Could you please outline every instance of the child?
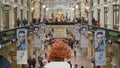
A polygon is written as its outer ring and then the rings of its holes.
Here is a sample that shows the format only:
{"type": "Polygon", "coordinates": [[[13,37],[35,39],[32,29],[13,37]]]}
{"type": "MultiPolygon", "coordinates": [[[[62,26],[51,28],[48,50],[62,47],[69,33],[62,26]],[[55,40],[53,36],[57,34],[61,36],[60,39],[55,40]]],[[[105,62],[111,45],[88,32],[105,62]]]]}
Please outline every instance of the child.
{"type": "Polygon", "coordinates": [[[77,49],[75,45],[74,47],[74,51],[73,49],[75,59],[76,57],[77,53],[76,55],[77,52],[77,49]]]}
{"type": "Polygon", "coordinates": [[[78,68],[78,65],[76,63],[74,68],[78,68]]]}
{"type": "Polygon", "coordinates": [[[81,66],[81,68],[84,68],[84,66],[81,66]]]}

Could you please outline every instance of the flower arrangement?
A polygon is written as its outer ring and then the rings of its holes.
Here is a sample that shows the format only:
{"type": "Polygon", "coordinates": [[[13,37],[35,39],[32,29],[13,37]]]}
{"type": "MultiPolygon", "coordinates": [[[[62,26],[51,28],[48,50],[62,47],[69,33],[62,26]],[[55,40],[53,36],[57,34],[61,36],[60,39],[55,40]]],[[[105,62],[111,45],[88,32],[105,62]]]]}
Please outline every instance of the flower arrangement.
{"type": "Polygon", "coordinates": [[[70,52],[70,47],[67,45],[69,44],[67,44],[62,41],[57,41],[59,42],[56,42],[52,44],[50,52],[48,56],[48,61],[64,61],[64,59],[69,59],[67,60],[71,59],[72,55],[71,50],[70,52]]]}

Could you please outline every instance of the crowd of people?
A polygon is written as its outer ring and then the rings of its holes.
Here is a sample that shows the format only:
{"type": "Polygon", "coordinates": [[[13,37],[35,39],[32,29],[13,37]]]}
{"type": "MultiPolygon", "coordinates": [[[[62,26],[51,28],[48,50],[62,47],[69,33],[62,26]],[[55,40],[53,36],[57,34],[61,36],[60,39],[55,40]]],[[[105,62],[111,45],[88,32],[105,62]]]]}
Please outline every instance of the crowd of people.
{"type": "MultiPolygon", "coordinates": [[[[48,52],[45,52],[49,49],[50,45],[49,47],[50,43],[50,41],[45,41],[44,44],[44,55],[43,57],[41,53],[39,56],[36,56],[36,54],[33,55],[36,57],[30,58],[32,57],[28,58],[28,60],[29,68],[34,67],[32,68],[36,68],[35,67],[37,64],[39,68],[43,68],[44,66],[44,62],[43,61],[46,57],[47,59],[47,54],[46,53],[48,52]],[[39,64],[36,63],[39,62],[39,64]],[[44,58],[44,59],[43,60],[43,58],[44,58]]],[[[70,46],[71,50],[75,51],[74,52],[74,57],[76,58],[77,53],[78,41],[75,41],[74,37],[71,32],[70,33],[68,28],[68,34],[67,32],[68,36],[69,40],[68,39],[69,42],[68,43],[70,46]]],[[[54,29],[50,29],[49,33],[48,31],[48,36],[52,34],[53,34],[51,37],[55,37],[53,36],[54,34],[52,33],[54,33],[54,29]]],[[[74,66],[76,68],[79,66],[77,65],[72,65],[70,62],[70,65],[74,66]]],[[[35,29],[34,33],[38,32],[36,30],[35,29]]],[[[52,27],[51,26],[51,28],[52,28],[52,27]]]]}
{"type": "MultiPolygon", "coordinates": [[[[25,18],[22,20],[21,20],[18,18],[16,22],[16,27],[24,26],[29,25],[40,24],[41,22],[48,23],[52,23],[50,22],[54,23],[58,22],[53,20],[54,19],[49,19],[45,18],[42,20],[39,18],[34,18],[30,21],[29,21],[25,18]]],[[[77,23],[77,22],[81,24],[89,24],[89,18],[81,17],[79,18],[73,18],[73,20],[68,19],[70,20],[66,19],[63,21],[61,22],[66,22],[67,23],[68,22],[77,23]]],[[[91,21],[92,23],[92,25],[99,27],[101,26],[100,22],[98,21],[93,17],[91,21]]]]}
{"type": "Polygon", "coordinates": [[[23,20],[21,20],[18,18],[16,22],[16,26],[15,24],[16,27],[24,26],[28,25],[28,21],[25,17],[23,20]]]}
{"type": "Polygon", "coordinates": [[[100,22],[96,20],[94,19],[96,18],[92,18],[92,25],[99,27],[100,27],[100,22]]]}
{"type": "MultiPolygon", "coordinates": [[[[41,22],[40,18],[34,18],[30,21],[29,21],[25,18],[22,20],[21,21],[19,17],[16,22],[15,27],[20,27],[29,25],[40,24],[40,20],[41,22]]],[[[44,22],[45,22],[45,21],[44,20],[44,22]]]]}

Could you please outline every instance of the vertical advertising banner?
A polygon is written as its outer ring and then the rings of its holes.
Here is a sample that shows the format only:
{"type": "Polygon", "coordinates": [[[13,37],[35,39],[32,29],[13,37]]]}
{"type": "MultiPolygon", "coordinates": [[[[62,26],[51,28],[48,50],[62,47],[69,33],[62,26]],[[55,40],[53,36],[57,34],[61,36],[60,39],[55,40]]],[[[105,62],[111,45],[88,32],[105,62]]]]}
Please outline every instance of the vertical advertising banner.
{"type": "Polygon", "coordinates": [[[102,30],[98,31],[95,31],[95,65],[98,66],[105,65],[106,63],[106,57],[105,44],[105,31],[100,31],[102,30]]]}
{"type": "Polygon", "coordinates": [[[80,29],[81,25],[79,24],[75,24],[75,40],[80,40],[80,29]]]}
{"type": "Polygon", "coordinates": [[[46,37],[45,34],[46,36],[45,32],[46,26],[45,24],[40,24],[39,32],[41,39],[41,40],[45,41],[46,37]]]}
{"type": "Polygon", "coordinates": [[[17,36],[16,34],[17,38],[17,64],[27,64],[27,29],[18,29],[17,32],[17,36]]]}
{"type": "Polygon", "coordinates": [[[83,25],[82,27],[81,25],[80,31],[80,35],[81,33],[80,38],[81,47],[84,48],[88,47],[88,26],[87,25],[83,25]]]}
{"type": "Polygon", "coordinates": [[[40,32],[40,27],[38,25],[34,25],[33,28],[34,35],[33,36],[34,42],[33,40],[34,46],[35,47],[37,47],[35,48],[40,47],[40,43],[41,39],[40,34],[39,30],[40,32]]]}

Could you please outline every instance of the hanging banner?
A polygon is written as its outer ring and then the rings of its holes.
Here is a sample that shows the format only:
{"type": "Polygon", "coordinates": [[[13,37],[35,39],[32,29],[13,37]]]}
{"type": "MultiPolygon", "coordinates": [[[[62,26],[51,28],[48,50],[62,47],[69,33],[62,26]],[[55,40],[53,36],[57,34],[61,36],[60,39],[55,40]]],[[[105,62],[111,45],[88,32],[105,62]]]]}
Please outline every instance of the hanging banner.
{"type": "Polygon", "coordinates": [[[17,64],[27,64],[27,29],[18,29],[17,32],[17,36],[16,34],[17,38],[17,64]]]}
{"type": "Polygon", "coordinates": [[[78,40],[76,41],[80,40],[80,29],[81,25],[78,23],[79,24],[75,24],[75,40],[78,40]]]}
{"type": "Polygon", "coordinates": [[[83,25],[82,27],[81,25],[80,32],[80,39],[81,47],[84,48],[88,47],[88,26],[87,25],[83,25]]]}
{"type": "Polygon", "coordinates": [[[33,40],[34,46],[35,47],[40,47],[40,43],[41,39],[40,34],[39,30],[40,32],[40,27],[38,25],[34,25],[33,28],[34,35],[33,36],[34,42],[33,40]]]}
{"type": "Polygon", "coordinates": [[[95,65],[98,66],[105,65],[106,63],[106,57],[105,44],[105,31],[100,31],[102,30],[98,31],[95,31],[95,65]]]}
{"type": "Polygon", "coordinates": [[[41,39],[41,40],[45,41],[46,37],[45,34],[46,36],[45,32],[46,26],[45,24],[40,24],[40,26],[39,30],[40,28],[39,32],[41,39]]]}

